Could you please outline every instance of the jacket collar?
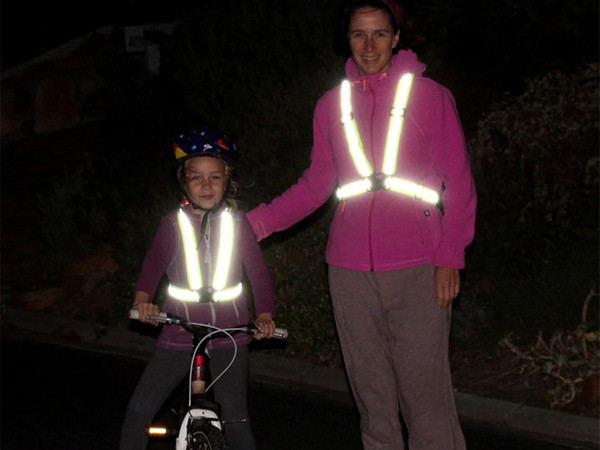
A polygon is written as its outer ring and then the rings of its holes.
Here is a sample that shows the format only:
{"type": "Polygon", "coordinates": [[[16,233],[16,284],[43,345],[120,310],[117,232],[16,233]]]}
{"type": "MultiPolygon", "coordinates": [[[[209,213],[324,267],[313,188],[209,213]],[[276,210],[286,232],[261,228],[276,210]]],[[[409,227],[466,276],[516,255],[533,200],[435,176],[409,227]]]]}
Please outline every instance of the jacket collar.
{"type": "Polygon", "coordinates": [[[426,68],[426,65],[418,59],[417,55],[412,50],[400,50],[398,53],[392,56],[391,65],[387,71],[381,73],[362,75],[359,74],[358,69],[352,58],[348,58],[345,66],[345,70],[347,78],[353,85],[360,83],[374,85],[384,81],[384,85],[390,82],[386,80],[391,80],[394,85],[398,78],[407,73],[413,73],[416,75],[422,75],[426,68]]]}

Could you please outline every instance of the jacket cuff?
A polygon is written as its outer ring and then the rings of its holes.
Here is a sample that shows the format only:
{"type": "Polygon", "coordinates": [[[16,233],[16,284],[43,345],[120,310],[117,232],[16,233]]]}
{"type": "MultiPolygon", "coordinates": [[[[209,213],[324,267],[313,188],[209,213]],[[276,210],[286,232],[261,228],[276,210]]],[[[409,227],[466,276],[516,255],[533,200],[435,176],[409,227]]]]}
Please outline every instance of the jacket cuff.
{"type": "Polygon", "coordinates": [[[463,269],[465,266],[465,259],[464,250],[456,251],[458,250],[447,247],[440,247],[436,253],[433,262],[434,266],[439,267],[443,267],[457,269],[463,269]]]}
{"type": "Polygon", "coordinates": [[[267,237],[272,233],[268,232],[259,209],[263,205],[259,205],[258,207],[246,213],[246,216],[256,236],[258,242],[267,237]]]}

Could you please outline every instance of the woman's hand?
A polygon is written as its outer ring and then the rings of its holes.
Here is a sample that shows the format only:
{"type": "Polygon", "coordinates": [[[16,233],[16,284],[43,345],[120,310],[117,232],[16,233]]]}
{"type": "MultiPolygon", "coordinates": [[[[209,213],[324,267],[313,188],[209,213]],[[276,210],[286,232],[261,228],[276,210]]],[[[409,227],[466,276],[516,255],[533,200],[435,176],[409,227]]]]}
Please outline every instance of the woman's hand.
{"type": "Polygon", "coordinates": [[[258,340],[266,338],[270,339],[274,335],[275,327],[275,323],[272,319],[272,315],[269,313],[263,313],[258,316],[254,323],[260,330],[260,333],[258,333],[253,337],[258,340]]]}
{"type": "Polygon", "coordinates": [[[440,309],[444,309],[450,305],[453,300],[457,297],[460,290],[460,279],[459,270],[450,268],[436,266],[434,274],[435,286],[438,302],[438,306],[440,309]]]}

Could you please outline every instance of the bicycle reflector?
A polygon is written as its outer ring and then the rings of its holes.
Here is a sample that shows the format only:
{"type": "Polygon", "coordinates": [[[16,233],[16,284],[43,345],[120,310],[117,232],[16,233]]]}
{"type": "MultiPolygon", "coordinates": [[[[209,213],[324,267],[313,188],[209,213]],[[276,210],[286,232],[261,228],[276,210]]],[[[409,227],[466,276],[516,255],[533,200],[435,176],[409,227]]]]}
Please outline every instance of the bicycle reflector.
{"type": "Polygon", "coordinates": [[[153,437],[165,437],[177,434],[177,431],[163,427],[160,427],[155,426],[147,428],[147,432],[148,436],[153,437]]]}

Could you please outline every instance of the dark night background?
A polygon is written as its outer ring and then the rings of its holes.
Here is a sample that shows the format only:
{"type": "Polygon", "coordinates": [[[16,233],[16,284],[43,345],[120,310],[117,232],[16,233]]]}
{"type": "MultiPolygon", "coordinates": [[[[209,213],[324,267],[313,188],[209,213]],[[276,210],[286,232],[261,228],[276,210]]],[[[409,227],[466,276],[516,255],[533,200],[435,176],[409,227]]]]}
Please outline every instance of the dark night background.
{"type": "MultiPolygon", "coordinates": [[[[312,112],[319,96],[342,80],[345,57],[334,40],[339,1],[207,1],[66,3],[15,3],[3,6],[2,72],[17,70],[11,77],[3,77],[2,190],[2,288],[18,306],[123,326],[139,266],[160,218],[177,203],[177,193],[170,174],[170,137],[176,131],[208,121],[234,134],[243,153],[239,173],[243,188],[240,203],[245,210],[273,198],[294,182],[307,166],[310,149],[312,112]],[[93,119],[64,128],[40,131],[36,119],[40,83],[73,83],[76,96],[86,96],[80,116],[93,119]],[[144,55],[123,55],[123,26],[180,21],[181,25],[170,36],[149,33],[144,37],[160,45],[161,67],[157,77],[138,70],[144,55]],[[15,68],[43,52],[106,25],[115,26],[110,37],[96,35],[64,59],[20,71],[15,68]],[[101,87],[92,93],[91,80],[101,87]]],[[[598,2],[561,0],[410,0],[403,3],[426,38],[418,51],[428,68],[425,74],[449,88],[454,93],[466,135],[479,198],[476,238],[468,250],[461,297],[454,307],[453,345],[494,355],[501,352],[498,342],[511,333],[519,344],[526,345],[541,331],[547,336],[560,330],[574,330],[582,321],[582,306],[587,295],[597,293],[598,269],[598,2]]],[[[285,351],[287,356],[308,358],[333,365],[340,364],[325,275],[324,251],[333,204],[328,203],[311,218],[263,243],[277,292],[279,317],[295,335],[285,351]]],[[[590,333],[598,331],[597,297],[593,297],[582,323],[590,333]]],[[[571,356],[558,351],[552,358],[578,358],[580,348],[571,356]]],[[[591,358],[587,369],[598,372],[598,360],[591,358]]]]}
{"type": "Polygon", "coordinates": [[[86,2],[56,2],[52,3],[23,1],[3,5],[2,38],[2,71],[6,70],[61,44],[106,25],[134,25],[151,22],[166,22],[183,17],[184,12],[192,10],[195,2],[187,1],[153,2],[133,1],[112,1],[92,3],[86,2]]]}

